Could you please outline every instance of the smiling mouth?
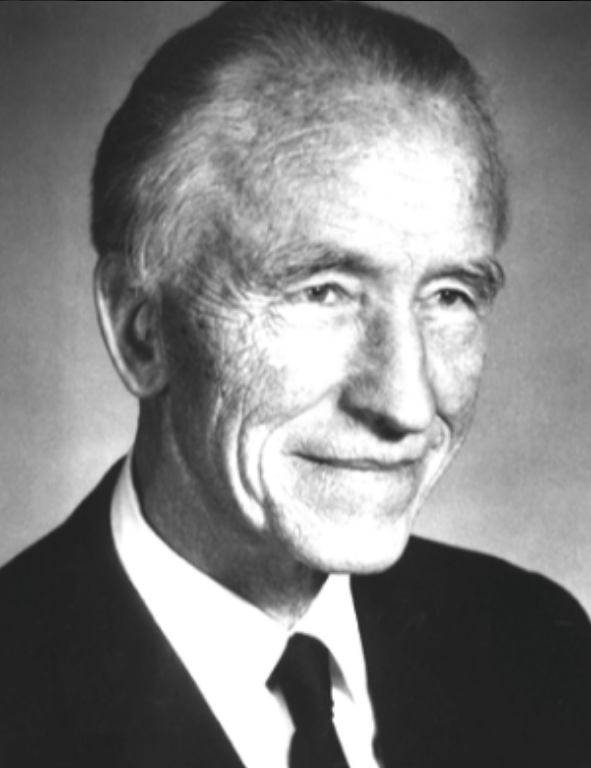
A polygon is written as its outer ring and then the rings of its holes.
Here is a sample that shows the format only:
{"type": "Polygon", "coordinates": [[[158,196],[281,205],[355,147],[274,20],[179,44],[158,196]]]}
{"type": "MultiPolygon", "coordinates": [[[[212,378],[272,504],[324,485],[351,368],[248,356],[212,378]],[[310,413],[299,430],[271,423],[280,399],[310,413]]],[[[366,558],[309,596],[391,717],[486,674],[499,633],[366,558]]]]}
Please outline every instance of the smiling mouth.
{"type": "Polygon", "coordinates": [[[307,462],[336,469],[363,472],[374,472],[389,473],[409,468],[418,462],[413,459],[407,459],[396,461],[381,460],[372,458],[339,458],[313,455],[301,453],[295,453],[297,457],[307,462]]]}

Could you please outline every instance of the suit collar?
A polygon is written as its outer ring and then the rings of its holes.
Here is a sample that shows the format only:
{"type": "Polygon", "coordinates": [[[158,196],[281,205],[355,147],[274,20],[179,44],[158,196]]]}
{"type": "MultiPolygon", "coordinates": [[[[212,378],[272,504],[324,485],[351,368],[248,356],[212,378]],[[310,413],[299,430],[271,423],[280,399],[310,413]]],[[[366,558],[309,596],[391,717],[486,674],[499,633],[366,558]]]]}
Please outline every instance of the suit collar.
{"type": "Polygon", "coordinates": [[[61,599],[54,646],[56,677],[61,681],[64,729],[73,733],[80,764],[88,768],[105,766],[142,765],[146,768],[173,765],[177,768],[212,765],[221,768],[244,768],[207,704],[164,637],[126,576],[116,554],[110,526],[110,502],[114,485],[120,469],[118,463],[64,526],[60,537],[55,539],[63,554],[57,553],[61,566],[55,576],[61,599]]]}

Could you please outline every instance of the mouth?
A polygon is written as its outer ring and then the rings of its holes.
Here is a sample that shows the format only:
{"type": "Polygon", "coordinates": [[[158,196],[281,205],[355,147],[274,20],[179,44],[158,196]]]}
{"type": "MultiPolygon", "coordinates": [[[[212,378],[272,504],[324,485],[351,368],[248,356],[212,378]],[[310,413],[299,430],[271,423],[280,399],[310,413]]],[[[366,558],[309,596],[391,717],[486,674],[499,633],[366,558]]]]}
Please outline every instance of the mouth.
{"type": "Polygon", "coordinates": [[[395,461],[369,457],[357,458],[337,457],[303,453],[296,452],[295,455],[299,458],[309,463],[317,465],[329,467],[335,469],[360,472],[383,473],[390,473],[410,468],[417,463],[418,459],[412,458],[407,458],[395,461]]]}

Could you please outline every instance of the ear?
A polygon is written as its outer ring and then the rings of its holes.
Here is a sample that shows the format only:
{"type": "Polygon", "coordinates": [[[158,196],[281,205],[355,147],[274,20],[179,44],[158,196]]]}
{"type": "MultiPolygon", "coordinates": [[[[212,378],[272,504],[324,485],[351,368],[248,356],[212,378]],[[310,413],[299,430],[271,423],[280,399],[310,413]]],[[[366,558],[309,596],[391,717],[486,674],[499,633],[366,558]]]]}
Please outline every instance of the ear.
{"type": "Polygon", "coordinates": [[[124,384],[131,393],[141,399],[152,397],[163,390],[167,383],[167,370],[160,324],[160,313],[156,298],[131,285],[124,259],[116,254],[99,259],[96,267],[94,285],[96,306],[102,334],[111,358],[124,384]]]}

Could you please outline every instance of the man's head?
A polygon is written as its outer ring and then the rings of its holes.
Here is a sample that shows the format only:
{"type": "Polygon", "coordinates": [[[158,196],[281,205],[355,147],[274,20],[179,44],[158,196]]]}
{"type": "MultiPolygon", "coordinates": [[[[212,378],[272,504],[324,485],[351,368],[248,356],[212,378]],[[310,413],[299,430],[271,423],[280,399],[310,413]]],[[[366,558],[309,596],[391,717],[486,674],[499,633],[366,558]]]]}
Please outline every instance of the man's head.
{"type": "Polygon", "coordinates": [[[471,418],[484,357],[483,320],[503,277],[493,257],[504,237],[507,223],[504,177],[494,129],[472,67],[443,36],[408,19],[353,2],[229,2],[204,21],[174,36],[151,60],[105,132],[94,175],[93,238],[98,251],[97,296],[105,336],[123,380],[142,401],[139,447],[144,446],[185,540],[204,538],[213,546],[193,558],[213,572],[214,550],[257,560],[291,560],[320,571],[370,571],[388,566],[400,555],[417,509],[463,440],[471,418]]]}

